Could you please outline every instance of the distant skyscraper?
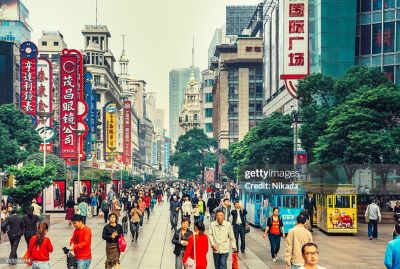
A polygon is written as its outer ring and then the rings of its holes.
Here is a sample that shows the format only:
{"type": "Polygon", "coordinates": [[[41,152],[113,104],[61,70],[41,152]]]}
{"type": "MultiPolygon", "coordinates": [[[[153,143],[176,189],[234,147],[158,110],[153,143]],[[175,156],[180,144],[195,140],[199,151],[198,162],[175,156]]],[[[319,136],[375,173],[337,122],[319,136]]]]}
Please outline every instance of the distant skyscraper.
{"type": "Polygon", "coordinates": [[[226,35],[240,35],[244,29],[248,26],[249,22],[257,8],[257,6],[251,6],[248,5],[244,6],[226,6],[226,35]]]}
{"type": "Polygon", "coordinates": [[[19,106],[19,96],[20,86],[19,88],[20,80],[20,68],[19,64],[20,60],[19,51],[19,45],[13,42],[8,42],[0,41],[0,100],[0,104],[9,104],[14,103],[19,106]]]}
{"type": "Polygon", "coordinates": [[[224,25],[219,28],[216,28],[212,39],[209,46],[208,51],[208,68],[210,67],[212,60],[217,60],[217,56],[216,58],[214,55],[216,48],[216,46],[219,45],[226,43],[226,25],[224,25]]]}
{"type": "Polygon", "coordinates": [[[2,0],[0,3],[0,41],[5,41],[21,43],[27,41],[31,39],[31,29],[27,22],[28,21],[29,13],[28,9],[23,5],[21,1],[17,0],[2,0]]]}
{"type": "MultiPolygon", "coordinates": [[[[184,92],[191,75],[191,67],[186,68],[176,69],[169,71],[169,135],[172,140],[177,140],[179,136],[179,117],[182,110],[184,99],[184,92]]],[[[194,72],[196,81],[200,81],[200,69],[195,67],[194,72]]]]}

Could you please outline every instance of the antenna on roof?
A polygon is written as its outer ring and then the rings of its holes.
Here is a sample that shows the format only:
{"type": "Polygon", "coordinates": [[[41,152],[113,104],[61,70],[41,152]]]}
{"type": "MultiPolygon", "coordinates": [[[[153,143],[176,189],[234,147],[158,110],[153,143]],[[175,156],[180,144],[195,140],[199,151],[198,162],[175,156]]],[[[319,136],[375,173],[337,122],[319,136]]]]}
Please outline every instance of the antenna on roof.
{"type": "Polygon", "coordinates": [[[195,59],[194,58],[194,36],[193,34],[193,38],[192,53],[192,72],[194,72],[195,59]]]}
{"type": "Polygon", "coordinates": [[[96,14],[96,27],[97,29],[98,21],[98,0],[96,0],[96,6],[95,10],[96,14]]]}

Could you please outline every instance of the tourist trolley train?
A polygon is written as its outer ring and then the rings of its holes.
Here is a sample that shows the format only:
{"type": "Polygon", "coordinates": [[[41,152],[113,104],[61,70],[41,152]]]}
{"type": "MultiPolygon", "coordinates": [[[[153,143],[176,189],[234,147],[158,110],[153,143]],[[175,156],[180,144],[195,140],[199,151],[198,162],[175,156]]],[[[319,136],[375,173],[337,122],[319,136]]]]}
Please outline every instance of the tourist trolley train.
{"type": "Polygon", "coordinates": [[[357,234],[357,189],[352,185],[339,184],[341,185],[327,185],[315,186],[312,191],[315,195],[317,208],[317,227],[328,233],[346,233],[357,234]]]}
{"type": "Polygon", "coordinates": [[[247,211],[247,221],[256,227],[265,228],[268,217],[272,215],[272,209],[275,207],[279,207],[286,234],[295,224],[296,218],[304,207],[304,189],[301,188],[297,189],[266,189],[264,183],[253,183],[252,187],[249,184],[243,183],[240,187],[241,201],[247,211]],[[257,189],[253,187],[257,185],[257,189]]]}

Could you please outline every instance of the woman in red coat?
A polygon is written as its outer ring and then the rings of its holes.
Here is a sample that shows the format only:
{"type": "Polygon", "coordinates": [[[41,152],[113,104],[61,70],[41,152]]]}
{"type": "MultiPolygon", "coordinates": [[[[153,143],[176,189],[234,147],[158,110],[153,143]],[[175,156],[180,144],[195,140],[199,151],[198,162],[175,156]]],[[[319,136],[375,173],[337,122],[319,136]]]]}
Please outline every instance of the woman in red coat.
{"type": "Polygon", "coordinates": [[[196,269],[207,269],[207,255],[209,247],[208,242],[208,238],[206,234],[204,234],[205,228],[204,224],[199,221],[194,224],[194,234],[191,235],[188,240],[188,244],[183,258],[183,262],[186,268],[187,266],[189,256],[193,260],[194,260],[196,265],[196,269]]]}

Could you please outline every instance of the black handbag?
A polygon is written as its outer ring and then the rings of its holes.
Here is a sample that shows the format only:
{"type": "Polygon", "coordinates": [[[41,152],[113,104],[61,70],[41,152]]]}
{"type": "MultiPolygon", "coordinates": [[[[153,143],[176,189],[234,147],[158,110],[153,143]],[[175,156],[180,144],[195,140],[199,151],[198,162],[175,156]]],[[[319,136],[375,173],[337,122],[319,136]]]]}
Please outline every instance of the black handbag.
{"type": "Polygon", "coordinates": [[[250,226],[247,222],[245,225],[245,232],[246,234],[250,232],[250,226]]]}

